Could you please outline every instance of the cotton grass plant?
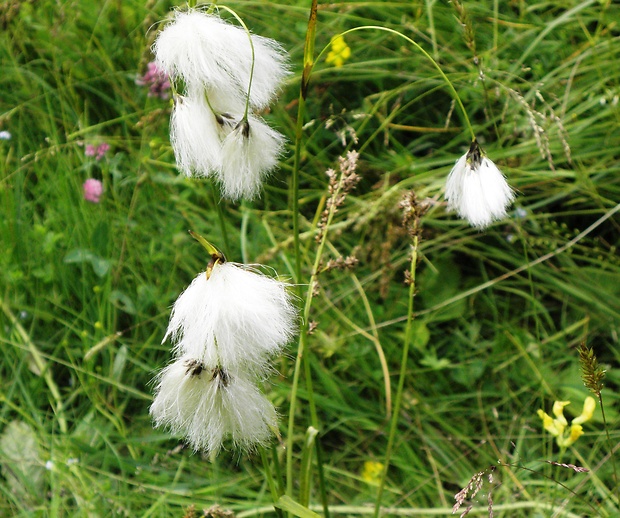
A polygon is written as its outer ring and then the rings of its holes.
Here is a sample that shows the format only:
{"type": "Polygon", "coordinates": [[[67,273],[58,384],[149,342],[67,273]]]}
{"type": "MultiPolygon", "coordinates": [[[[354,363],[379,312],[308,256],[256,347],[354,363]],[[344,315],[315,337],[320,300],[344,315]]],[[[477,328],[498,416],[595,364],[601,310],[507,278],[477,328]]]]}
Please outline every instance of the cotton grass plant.
{"type": "Polygon", "coordinates": [[[617,217],[616,66],[620,53],[613,23],[619,15],[616,4],[577,2],[542,10],[533,4],[407,2],[322,4],[308,5],[239,3],[192,7],[242,46],[238,75],[221,76],[233,89],[224,93],[194,74],[191,85],[173,68],[169,100],[135,80],[147,75],[157,34],[191,11],[184,5],[126,2],[119,11],[87,0],[69,7],[46,0],[0,6],[0,131],[11,136],[0,140],[0,198],[2,202],[0,332],[3,411],[0,429],[0,515],[107,514],[181,516],[290,515],[451,514],[458,494],[463,500],[456,514],[507,516],[614,516],[618,509],[614,468],[618,296],[617,217]],[[472,226],[449,195],[447,177],[475,140],[509,184],[472,226]],[[535,411],[550,411],[554,401],[573,401],[563,410],[569,429],[587,395],[578,371],[588,361],[588,379],[604,398],[576,441],[562,451],[535,411]],[[260,87],[263,67],[248,68],[248,43],[268,40],[286,66],[277,88],[260,87]],[[254,337],[245,332],[281,304],[282,293],[298,307],[300,320],[254,337]],[[225,252],[228,259],[207,279],[211,257],[186,234],[193,228],[225,252]],[[206,289],[225,265],[240,279],[230,299],[206,289]],[[257,307],[256,294],[282,280],[290,283],[259,312],[240,323],[233,316],[257,307]],[[235,174],[227,192],[222,165],[224,140],[231,135],[235,174]],[[264,125],[283,136],[252,146],[252,127],[264,125]],[[83,198],[87,179],[99,180],[104,188],[96,203],[83,198]],[[100,160],[83,152],[104,142],[111,147],[100,160]],[[226,337],[230,345],[222,361],[212,333],[226,337]],[[585,340],[593,350],[580,361],[577,349],[585,340]],[[268,160],[253,160],[271,143],[268,160]],[[217,145],[204,149],[201,132],[217,145]],[[178,318],[163,344],[174,310],[178,318]],[[195,123],[191,111],[209,115],[195,123]],[[258,74],[253,95],[249,74],[258,74]],[[215,309],[230,308],[220,321],[215,309]]]}

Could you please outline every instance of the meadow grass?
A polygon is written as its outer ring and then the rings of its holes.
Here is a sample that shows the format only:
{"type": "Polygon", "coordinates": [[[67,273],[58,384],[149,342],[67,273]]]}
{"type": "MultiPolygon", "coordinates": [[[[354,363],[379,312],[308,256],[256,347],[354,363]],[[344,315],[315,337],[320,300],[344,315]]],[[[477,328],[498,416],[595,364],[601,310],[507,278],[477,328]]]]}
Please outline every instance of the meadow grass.
{"type": "Polygon", "coordinates": [[[479,141],[519,194],[507,218],[481,233],[445,210],[443,191],[446,174],[471,143],[466,123],[436,67],[404,39],[381,29],[356,30],[344,36],[352,55],[338,68],[318,58],[310,77],[299,149],[298,250],[294,239],[291,197],[297,110],[310,2],[228,1],[253,32],[279,40],[291,55],[292,75],[266,118],[289,138],[287,152],[258,200],[233,203],[221,199],[212,182],[180,178],[167,135],[171,101],[151,97],[135,81],[152,58],[148,50],[173,1],[7,1],[0,8],[0,128],[12,136],[0,142],[0,330],[1,356],[0,516],[198,516],[215,504],[239,517],[275,514],[261,456],[227,451],[211,461],[182,447],[182,440],[151,426],[152,377],[169,361],[169,344],[161,344],[173,301],[208,260],[187,232],[190,228],[224,248],[232,261],[268,264],[284,279],[296,279],[296,252],[300,262],[299,291],[303,298],[315,265],[340,257],[356,256],[356,268],[320,272],[305,324],[317,327],[307,337],[292,431],[287,427],[296,349],[281,359],[265,391],[280,411],[282,439],[266,454],[277,482],[275,456],[284,476],[289,453],[288,496],[322,514],[316,459],[301,473],[303,445],[310,422],[318,428],[325,491],[331,514],[373,515],[379,480],[363,470],[367,462],[384,463],[406,334],[410,346],[391,458],[381,502],[387,515],[449,516],[457,493],[478,473],[484,486],[473,499],[470,515],[488,514],[490,492],[495,516],[616,516],[620,513],[613,461],[619,438],[617,405],[620,305],[619,209],[620,189],[620,6],[610,1],[522,2],[318,2],[315,58],[334,35],[364,26],[381,26],[412,38],[435,59],[462,99],[479,141]],[[605,428],[599,407],[581,439],[562,452],[543,428],[536,410],[550,412],[554,400],[572,400],[566,416],[577,416],[588,392],[581,378],[578,346],[585,341],[604,369],[605,428]],[[326,170],[349,150],[358,150],[360,182],[330,221],[320,254],[315,237],[328,194],[326,170]],[[413,289],[404,282],[411,265],[412,240],[402,221],[401,199],[410,190],[427,209],[421,218],[413,289]],[[84,201],[81,184],[90,177],[104,181],[101,203],[84,201]],[[86,146],[107,142],[111,148],[101,160],[85,155],[86,146]],[[547,461],[589,468],[583,474],[547,461]]]}

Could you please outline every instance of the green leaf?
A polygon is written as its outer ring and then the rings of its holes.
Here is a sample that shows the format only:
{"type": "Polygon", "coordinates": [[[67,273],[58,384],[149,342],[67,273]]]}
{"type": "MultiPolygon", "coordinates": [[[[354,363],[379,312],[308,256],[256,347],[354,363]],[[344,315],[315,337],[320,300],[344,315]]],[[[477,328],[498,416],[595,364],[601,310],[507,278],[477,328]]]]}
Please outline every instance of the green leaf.
{"type": "Polygon", "coordinates": [[[109,272],[112,262],[95,254],[91,250],[85,249],[74,249],[66,254],[63,261],[68,264],[75,263],[82,263],[86,262],[90,263],[95,274],[99,277],[103,277],[109,272]]]}
{"type": "Polygon", "coordinates": [[[2,468],[2,472],[11,491],[30,504],[38,502],[44,486],[44,477],[45,473],[44,464],[40,456],[36,433],[30,425],[24,422],[15,420],[8,424],[0,437],[0,464],[2,468]]]}
{"type": "Polygon", "coordinates": [[[312,460],[316,437],[318,434],[318,430],[310,425],[307,430],[303,448],[302,451],[302,458],[300,474],[300,500],[302,505],[308,505],[310,496],[310,483],[312,479],[311,475],[312,471],[312,460]]]}
{"type": "Polygon", "coordinates": [[[110,293],[109,297],[109,301],[116,307],[121,310],[129,314],[136,314],[136,309],[135,305],[133,301],[129,296],[119,290],[115,290],[110,293]]]}
{"type": "Polygon", "coordinates": [[[411,345],[418,350],[421,351],[425,349],[430,339],[430,332],[425,322],[421,320],[413,320],[411,324],[411,345]]]}
{"type": "Polygon", "coordinates": [[[275,506],[298,517],[303,518],[321,518],[320,515],[303,506],[295,501],[287,495],[282,495],[279,499],[275,506]]]}

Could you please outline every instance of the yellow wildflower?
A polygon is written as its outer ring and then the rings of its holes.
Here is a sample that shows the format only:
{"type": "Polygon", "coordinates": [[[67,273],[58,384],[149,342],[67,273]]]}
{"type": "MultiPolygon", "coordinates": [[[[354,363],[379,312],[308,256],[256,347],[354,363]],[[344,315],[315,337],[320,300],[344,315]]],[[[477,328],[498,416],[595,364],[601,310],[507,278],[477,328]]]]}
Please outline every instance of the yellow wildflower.
{"type": "Polygon", "coordinates": [[[374,461],[366,461],[364,464],[361,475],[362,479],[366,482],[373,485],[378,485],[380,481],[384,466],[382,463],[374,461]]]}
{"type": "Polygon", "coordinates": [[[580,424],[590,420],[593,416],[594,411],[596,407],[596,400],[592,397],[589,396],[585,399],[582,414],[573,420],[572,423],[574,425],[580,424]]]}
{"type": "Polygon", "coordinates": [[[351,56],[351,50],[346,43],[342,35],[338,35],[331,38],[331,43],[330,41],[331,49],[326,57],[326,61],[328,64],[332,64],[337,68],[342,66],[347,59],[351,56]]]}
{"type": "Polygon", "coordinates": [[[563,449],[571,445],[584,433],[581,424],[591,419],[593,415],[596,405],[596,401],[590,396],[585,398],[582,414],[573,420],[567,431],[568,422],[563,413],[564,407],[571,403],[568,401],[556,401],[553,406],[553,412],[555,419],[550,416],[541,409],[538,411],[538,415],[542,420],[544,429],[556,437],[557,444],[563,449]]]}

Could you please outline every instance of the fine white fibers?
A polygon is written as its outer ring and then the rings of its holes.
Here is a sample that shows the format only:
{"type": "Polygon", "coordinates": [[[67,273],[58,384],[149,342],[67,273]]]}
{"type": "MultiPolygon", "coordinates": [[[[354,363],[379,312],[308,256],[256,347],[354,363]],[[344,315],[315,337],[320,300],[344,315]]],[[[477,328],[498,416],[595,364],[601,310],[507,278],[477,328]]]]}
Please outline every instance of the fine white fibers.
{"type": "Polygon", "coordinates": [[[284,137],[266,124],[258,117],[249,115],[247,122],[241,122],[224,138],[221,153],[222,158],[221,167],[218,177],[224,196],[234,200],[242,197],[250,199],[256,196],[266,175],[276,166],[283,147],[284,137]]]}
{"type": "MultiPolygon", "coordinates": [[[[185,12],[177,11],[174,16],[174,20],[160,32],[153,46],[157,64],[173,78],[179,77],[188,85],[201,85],[207,88],[229,91],[233,90],[239,98],[245,100],[250,83],[250,76],[252,69],[252,53],[249,36],[245,29],[233,25],[216,16],[195,10],[185,12]]],[[[275,96],[284,78],[288,73],[286,62],[286,53],[276,41],[252,34],[251,38],[254,49],[254,64],[250,97],[250,103],[253,109],[264,109],[275,96]]]]}
{"type": "Polygon", "coordinates": [[[495,221],[505,217],[507,208],[514,199],[514,193],[507,183],[505,177],[493,162],[487,158],[478,156],[476,152],[470,151],[458,160],[447,178],[445,194],[449,210],[454,210],[474,227],[481,229],[485,228],[495,221]]]}
{"type": "Polygon", "coordinates": [[[248,378],[247,374],[230,372],[218,367],[206,368],[196,360],[186,356],[179,358],[167,367],[159,374],[155,391],[155,397],[150,409],[156,427],[167,427],[173,434],[183,435],[195,451],[202,450],[209,454],[215,454],[220,450],[225,439],[230,438],[235,446],[249,450],[268,441],[277,423],[277,414],[272,404],[248,378]]]}
{"type": "Polygon", "coordinates": [[[214,265],[209,280],[204,272],[199,274],[179,297],[174,305],[165,338],[170,336],[174,344],[174,350],[177,355],[196,358],[206,365],[215,366],[219,365],[225,369],[245,369],[260,373],[269,369],[268,362],[272,356],[278,354],[294,335],[296,311],[286,290],[285,284],[230,262],[214,265]]]}
{"type": "Polygon", "coordinates": [[[220,127],[215,116],[205,101],[203,92],[184,97],[180,96],[176,98],[170,121],[170,138],[178,168],[187,176],[194,174],[198,176],[208,176],[221,168],[221,154],[220,127]]]}

